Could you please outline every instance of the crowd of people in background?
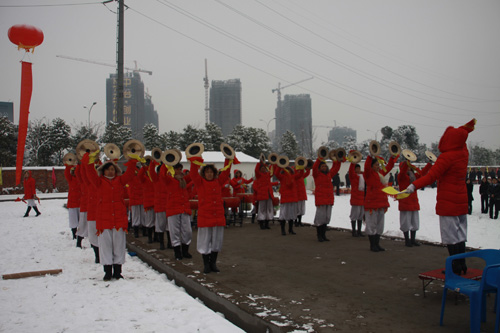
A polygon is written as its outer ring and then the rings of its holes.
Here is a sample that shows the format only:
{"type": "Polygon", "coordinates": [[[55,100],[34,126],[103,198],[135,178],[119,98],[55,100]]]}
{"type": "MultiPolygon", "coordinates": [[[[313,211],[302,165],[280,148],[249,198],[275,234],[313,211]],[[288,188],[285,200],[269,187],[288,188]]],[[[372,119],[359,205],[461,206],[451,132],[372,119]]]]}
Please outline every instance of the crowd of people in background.
{"type": "Polygon", "coordinates": [[[498,219],[500,207],[500,186],[497,184],[500,177],[500,168],[487,168],[470,168],[467,177],[468,200],[469,202],[469,214],[472,214],[473,189],[475,184],[479,184],[479,192],[481,203],[481,214],[489,214],[490,219],[498,219]]]}

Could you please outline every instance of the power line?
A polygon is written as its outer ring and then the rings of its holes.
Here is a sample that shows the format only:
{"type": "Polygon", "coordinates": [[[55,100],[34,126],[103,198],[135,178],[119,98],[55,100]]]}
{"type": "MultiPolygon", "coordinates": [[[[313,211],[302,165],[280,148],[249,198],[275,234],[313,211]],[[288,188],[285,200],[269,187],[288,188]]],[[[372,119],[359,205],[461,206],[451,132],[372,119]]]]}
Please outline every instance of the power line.
{"type": "Polygon", "coordinates": [[[41,4],[21,5],[0,5],[0,7],[7,8],[21,8],[42,7],[58,7],[71,6],[92,5],[99,4],[103,4],[103,2],[86,2],[82,3],[76,3],[56,4],[41,4]]]}

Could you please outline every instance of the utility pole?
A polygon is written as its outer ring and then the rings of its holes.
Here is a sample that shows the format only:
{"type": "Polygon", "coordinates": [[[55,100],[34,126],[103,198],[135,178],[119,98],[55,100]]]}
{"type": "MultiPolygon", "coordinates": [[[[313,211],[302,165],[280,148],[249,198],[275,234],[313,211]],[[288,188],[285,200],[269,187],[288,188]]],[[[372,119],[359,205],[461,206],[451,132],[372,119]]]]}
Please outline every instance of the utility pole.
{"type": "Polygon", "coordinates": [[[205,59],[205,75],[204,79],[205,97],[205,123],[208,124],[209,122],[209,84],[207,66],[207,59],[205,59]]]}
{"type": "Polygon", "coordinates": [[[117,117],[117,123],[120,125],[124,125],[124,8],[124,0],[118,0],[119,7],[118,10],[118,19],[117,28],[118,32],[117,41],[117,101],[116,105],[117,117]]]}

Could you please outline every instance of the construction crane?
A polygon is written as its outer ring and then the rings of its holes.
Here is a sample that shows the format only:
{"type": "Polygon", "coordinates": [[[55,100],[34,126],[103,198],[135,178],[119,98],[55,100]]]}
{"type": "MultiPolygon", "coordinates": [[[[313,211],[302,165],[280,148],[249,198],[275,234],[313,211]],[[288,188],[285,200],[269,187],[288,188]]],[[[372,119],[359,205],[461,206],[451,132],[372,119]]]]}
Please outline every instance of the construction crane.
{"type": "Polygon", "coordinates": [[[294,83],[281,87],[281,83],[278,83],[278,87],[274,89],[272,89],[272,93],[277,92],[278,106],[278,108],[280,108],[281,102],[281,90],[294,85],[310,80],[314,78],[315,77],[309,77],[311,78],[304,79],[300,81],[294,83]]]}
{"type": "MultiPolygon", "coordinates": [[[[116,67],[116,65],[107,63],[90,60],[79,58],[61,55],[56,55],[56,57],[72,60],[77,61],[83,62],[100,65],[111,67],[116,67]]],[[[126,69],[135,72],[139,72],[146,73],[150,75],[152,75],[152,71],[145,70],[143,69],[137,68],[137,63],[135,60],[135,68],[124,67],[124,69],[126,69]]]]}
{"type": "Polygon", "coordinates": [[[205,76],[203,80],[204,80],[205,96],[205,123],[208,124],[209,122],[209,84],[207,66],[207,59],[205,59],[205,76]]]}

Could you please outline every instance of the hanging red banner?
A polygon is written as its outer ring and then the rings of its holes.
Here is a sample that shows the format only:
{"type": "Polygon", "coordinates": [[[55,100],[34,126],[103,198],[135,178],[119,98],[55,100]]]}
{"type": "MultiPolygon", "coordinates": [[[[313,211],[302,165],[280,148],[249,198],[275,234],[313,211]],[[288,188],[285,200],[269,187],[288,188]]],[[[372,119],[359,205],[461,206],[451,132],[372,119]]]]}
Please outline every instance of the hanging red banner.
{"type": "Polygon", "coordinates": [[[29,114],[29,109],[31,100],[32,92],[32,64],[28,62],[22,62],[21,86],[20,105],[19,125],[18,132],[18,141],[16,161],[16,185],[20,185],[21,180],[25,146],[27,133],[29,114]]]}

